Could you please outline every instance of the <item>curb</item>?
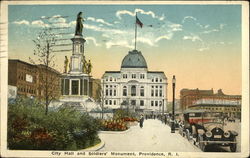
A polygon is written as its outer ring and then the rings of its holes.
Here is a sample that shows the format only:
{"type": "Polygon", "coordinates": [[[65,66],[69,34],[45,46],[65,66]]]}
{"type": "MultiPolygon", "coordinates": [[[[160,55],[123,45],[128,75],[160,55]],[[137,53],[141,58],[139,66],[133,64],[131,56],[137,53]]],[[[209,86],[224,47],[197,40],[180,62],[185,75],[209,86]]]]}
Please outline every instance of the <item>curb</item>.
{"type": "Polygon", "coordinates": [[[101,149],[105,146],[105,143],[102,139],[100,143],[95,145],[96,146],[89,147],[85,149],[79,150],[80,151],[97,151],[101,149]]]}
{"type": "Polygon", "coordinates": [[[124,131],[99,131],[98,134],[123,134],[127,133],[131,131],[131,128],[128,129],[124,131]]]}

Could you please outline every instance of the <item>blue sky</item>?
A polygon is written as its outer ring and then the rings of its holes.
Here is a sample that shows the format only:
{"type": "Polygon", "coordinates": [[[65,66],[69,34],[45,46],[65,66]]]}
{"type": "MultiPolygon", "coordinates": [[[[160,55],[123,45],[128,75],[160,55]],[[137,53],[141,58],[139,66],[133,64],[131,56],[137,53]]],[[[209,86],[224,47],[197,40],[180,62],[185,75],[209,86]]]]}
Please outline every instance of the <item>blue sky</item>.
{"type": "MultiPolygon", "coordinates": [[[[201,51],[208,49],[209,45],[215,44],[215,42],[221,43],[229,43],[235,39],[239,42],[241,28],[240,24],[241,14],[240,5],[121,5],[39,5],[25,6],[15,5],[9,7],[10,35],[10,42],[18,40],[25,40],[18,37],[26,34],[29,39],[35,37],[38,30],[42,27],[40,17],[67,16],[67,18],[55,19],[66,22],[60,26],[70,26],[69,32],[74,32],[74,23],[76,16],[79,11],[83,12],[85,20],[84,36],[90,41],[97,46],[105,46],[106,48],[110,48],[114,45],[132,49],[133,45],[133,41],[130,40],[134,35],[134,19],[133,15],[137,10],[139,19],[144,23],[144,28],[138,31],[138,42],[142,42],[142,47],[147,46],[158,46],[161,41],[173,39],[176,37],[180,36],[180,38],[175,40],[200,41],[197,49],[201,51]],[[116,39],[123,40],[119,42],[114,42],[118,40],[116,39]],[[227,38],[229,37],[234,37],[234,39],[227,38]]],[[[42,20],[45,23],[49,20],[42,20]]]]}
{"type": "MultiPolygon", "coordinates": [[[[105,70],[119,70],[123,58],[129,50],[134,49],[134,35],[135,11],[143,24],[143,28],[138,28],[137,48],[142,52],[147,61],[150,70],[164,71],[169,79],[174,74],[179,78],[180,84],[180,88],[195,88],[199,87],[204,89],[217,88],[221,88],[233,93],[240,93],[241,87],[241,5],[153,5],[131,5],[9,5],[9,58],[19,58],[28,62],[28,57],[32,56],[34,48],[32,40],[36,38],[39,32],[44,26],[63,27],[70,27],[57,32],[64,32],[71,33],[68,35],[58,36],[58,38],[72,38],[74,33],[76,16],[82,10],[85,21],[84,24],[83,35],[86,40],[85,48],[86,52],[86,57],[92,61],[93,65],[93,76],[97,78],[101,77],[105,70]],[[214,82],[213,78],[221,78],[219,81],[214,82]],[[52,17],[48,20],[41,17],[52,17]]],[[[63,71],[63,61],[65,55],[70,56],[72,52],[58,52],[56,56],[57,65],[56,69],[63,71]]],[[[71,45],[67,47],[60,47],[57,49],[71,49],[71,45]]],[[[69,40],[63,42],[70,43],[72,42],[69,40]]]]}

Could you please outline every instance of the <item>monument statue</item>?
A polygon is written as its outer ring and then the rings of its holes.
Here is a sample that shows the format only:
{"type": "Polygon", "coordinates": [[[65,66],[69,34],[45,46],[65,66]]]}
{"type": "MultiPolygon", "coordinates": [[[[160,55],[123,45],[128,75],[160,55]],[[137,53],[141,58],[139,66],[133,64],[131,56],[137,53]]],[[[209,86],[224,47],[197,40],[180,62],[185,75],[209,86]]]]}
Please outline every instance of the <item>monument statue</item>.
{"type": "Polygon", "coordinates": [[[82,36],[83,25],[84,19],[82,17],[82,12],[79,12],[77,16],[76,24],[75,35],[79,35],[82,36]]]}
{"type": "Polygon", "coordinates": [[[69,61],[67,57],[68,56],[65,56],[64,65],[64,73],[67,73],[68,71],[68,67],[69,61]]]}
{"type": "Polygon", "coordinates": [[[90,59],[87,65],[87,74],[90,74],[92,70],[92,65],[90,59]]]}
{"type": "Polygon", "coordinates": [[[84,55],[82,55],[82,71],[83,73],[87,73],[87,62],[84,55]]]}

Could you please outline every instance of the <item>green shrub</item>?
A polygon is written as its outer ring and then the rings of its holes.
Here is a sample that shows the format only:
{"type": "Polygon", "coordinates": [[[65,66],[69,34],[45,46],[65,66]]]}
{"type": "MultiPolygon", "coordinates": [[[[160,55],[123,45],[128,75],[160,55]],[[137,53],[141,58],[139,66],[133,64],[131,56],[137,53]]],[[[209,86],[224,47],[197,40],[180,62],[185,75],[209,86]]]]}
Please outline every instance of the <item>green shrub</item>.
{"type": "Polygon", "coordinates": [[[99,121],[85,113],[81,113],[74,109],[66,106],[62,106],[59,108],[49,112],[47,116],[44,112],[46,108],[39,102],[35,100],[24,98],[20,98],[13,103],[9,103],[8,108],[8,149],[16,149],[49,150],[73,150],[82,149],[91,146],[100,141],[97,135],[97,132],[100,126],[99,121]]]}

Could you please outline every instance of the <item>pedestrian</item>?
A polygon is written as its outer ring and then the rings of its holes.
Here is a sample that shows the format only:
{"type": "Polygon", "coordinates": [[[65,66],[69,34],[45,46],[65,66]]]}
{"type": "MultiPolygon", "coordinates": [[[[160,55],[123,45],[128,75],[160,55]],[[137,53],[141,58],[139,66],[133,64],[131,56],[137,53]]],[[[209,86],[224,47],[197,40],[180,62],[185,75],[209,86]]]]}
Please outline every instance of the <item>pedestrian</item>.
{"type": "Polygon", "coordinates": [[[142,114],[141,113],[140,121],[139,119],[140,124],[141,129],[143,126],[144,118],[142,114]]]}

